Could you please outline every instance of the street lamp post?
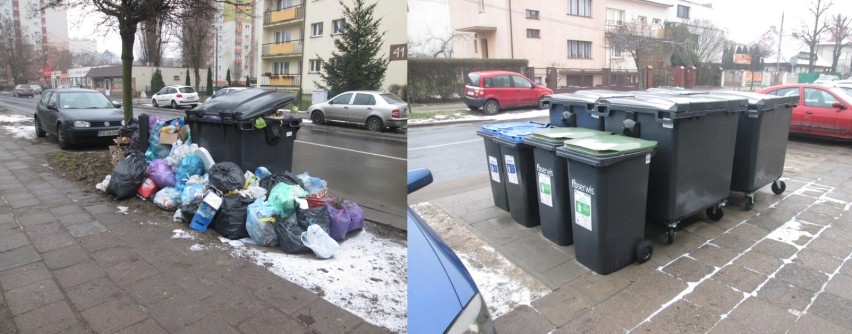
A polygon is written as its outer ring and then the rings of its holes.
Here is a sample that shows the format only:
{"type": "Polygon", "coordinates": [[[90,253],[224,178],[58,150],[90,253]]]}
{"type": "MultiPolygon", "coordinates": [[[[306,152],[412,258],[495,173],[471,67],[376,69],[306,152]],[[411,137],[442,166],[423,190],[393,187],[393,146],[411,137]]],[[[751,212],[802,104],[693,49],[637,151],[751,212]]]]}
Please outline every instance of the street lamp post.
{"type": "Polygon", "coordinates": [[[219,31],[219,27],[218,22],[213,26],[215,26],[216,34],[214,38],[215,47],[214,64],[214,71],[215,75],[214,86],[218,85],[218,79],[219,81],[218,72],[218,47],[219,31]]]}

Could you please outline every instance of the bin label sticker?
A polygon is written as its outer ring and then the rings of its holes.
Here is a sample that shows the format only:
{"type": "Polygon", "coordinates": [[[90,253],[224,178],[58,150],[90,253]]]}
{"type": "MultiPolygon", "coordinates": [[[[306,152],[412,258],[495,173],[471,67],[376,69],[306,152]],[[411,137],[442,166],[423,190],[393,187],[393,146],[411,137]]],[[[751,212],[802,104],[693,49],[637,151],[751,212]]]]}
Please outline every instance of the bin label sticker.
{"type": "Polygon", "coordinates": [[[491,178],[494,182],[501,183],[498,163],[496,158],[492,156],[488,156],[489,169],[490,171],[491,178]]]}
{"type": "Polygon", "coordinates": [[[645,162],[647,164],[649,164],[651,160],[651,155],[649,152],[647,155],[646,153],[645,162]]]}
{"type": "Polygon", "coordinates": [[[673,129],[673,121],[670,119],[663,119],[662,123],[662,127],[665,128],[669,129],[673,129]]]}
{"type": "Polygon", "coordinates": [[[539,194],[540,202],[548,206],[553,207],[552,200],[552,184],[551,177],[546,174],[539,172],[538,179],[539,177],[539,194]]]}
{"type": "Polygon", "coordinates": [[[515,161],[514,157],[511,155],[504,155],[504,159],[506,167],[507,178],[509,182],[515,184],[519,184],[515,161]]]}
{"type": "Polygon", "coordinates": [[[291,131],[289,131],[286,133],[286,137],[291,137],[293,136],[293,132],[291,131]]]}
{"type": "Polygon", "coordinates": [[[591,118],[592,116],[593,118],[598,119],[600,116],[597,114],[591,114],[591,118]]]}
{"type": "Polygon", "coordinates": [[[575,189],[574,192],[575,203],[574,204],[575,210],[574,215],[576,224],[592,232],[592,217],[591,196],[579,190],[575,189]]]}

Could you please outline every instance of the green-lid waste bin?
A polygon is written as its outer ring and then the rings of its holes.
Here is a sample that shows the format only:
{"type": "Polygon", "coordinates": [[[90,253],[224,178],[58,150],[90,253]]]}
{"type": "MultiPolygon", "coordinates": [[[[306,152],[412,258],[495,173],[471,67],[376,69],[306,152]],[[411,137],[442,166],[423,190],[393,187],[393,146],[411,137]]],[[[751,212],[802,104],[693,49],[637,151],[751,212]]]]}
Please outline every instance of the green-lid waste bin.
{"type": "Polygon", "coordinates": [[[512,129],[535,128],[543,128],[547,125],[531,122],[503,122],[505,123],[488,124],[481,127],[476,133],[483,138],[486,156],[486,163],[488,167],[493,200],[496,207],[509,211],[508,199],[506,189],[507,176],[503,158],[500,147],[494,140],[500,132],[512,129]]]}
{"type": "Polygon", "coordinates": [[[648,260],[653,253],[653,244],[644,238],[646,204],[651,158],[657,145],[656,141],[645,140],[618,135],[609,135],[567,140],[562,147],[556,148],[556,155],[567,159],[569,174],[566,186],[570,187],[569,198],[572,209],[572,226],[576,259],[580,263],[600,274],[607,274],[618,270],[635,261],[642,263],[648,260]]]}
{"type": "Polygon", "coordinates": [[[524,143],[533,147],[539,213],[542,235],[549,240],[559,245],[569,245],[574,242],[571,224],[571,206],[569,200],[568,174],[567,162],[565,158],[557,156],[555,152],[557,148],[563,145],[566,140],[605,135],[611,135],[607,132],[583,128],[569,127],[559,127],[536,130],[529,136],[524,139],[524,143]]]}

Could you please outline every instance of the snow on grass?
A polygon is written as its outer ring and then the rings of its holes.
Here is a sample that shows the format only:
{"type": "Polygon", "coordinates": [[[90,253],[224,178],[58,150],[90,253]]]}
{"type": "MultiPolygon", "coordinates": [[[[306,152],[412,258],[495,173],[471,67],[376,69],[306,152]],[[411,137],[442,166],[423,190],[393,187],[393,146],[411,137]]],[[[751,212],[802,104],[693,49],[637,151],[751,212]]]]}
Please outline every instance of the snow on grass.
{"type": "Polygon", "coordinates": [[[32,119],[33,118],[21,115],[11,114],[9,115],[0,115],[0,123],[16,123],[28,121],[32,119]]]}
{"type": "Polygon", "coordinates": [[[349,239],[341,242],[340,251],[332,258],[325,260],[317,258],[313,253],[301,254],[286,254],[275,248],[248,246],[243,241],[220,238],[222,242],[231,246],[230,252],[235,256],[246,258],[267,269],[278,276],[314,292],[326,300],[350,312],[372,324],[383,327],[397,333],[407,332],[407,250],[405,245],[401,245],[389,240],[382,239],[365,230],[350,235],[349,239]]]}
{"type": "Polygon", "coordinates": [[[188,232],[182,229],[175,229],[171,232],[173,232],[171,239],[195,239],[195,236],[194,236],[188,232]]]}
{"type": "Polygon", "coordinates": [[[542,110],[535,110],[523,112],[506,112],[495,115],[485,116],[455,113],[452,117],[445,115],[436,115],[435,117],[422,119],[409,119],[409,124],[432,123],[438,123],[456,121],[472,120],[487,121],[499,121],[535,118],[549,116],[549,109],[544,109],[542,110]]]}
{"type": "Polygon", "coordinates": [[[4,130],[18,139],[32,140],[36,139],[34,127],[30,125],[28,126],[18,125],[4,125],[3,128],[4,130]]]}

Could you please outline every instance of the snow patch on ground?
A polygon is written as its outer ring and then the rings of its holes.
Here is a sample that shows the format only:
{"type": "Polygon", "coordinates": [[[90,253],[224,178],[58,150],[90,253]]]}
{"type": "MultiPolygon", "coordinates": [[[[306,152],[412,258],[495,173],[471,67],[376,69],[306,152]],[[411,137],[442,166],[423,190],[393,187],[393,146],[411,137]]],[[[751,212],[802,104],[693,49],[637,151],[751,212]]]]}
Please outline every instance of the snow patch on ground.
{"type": "Polygon", "coordinates": [[[33,140],[36,138],[35,133],[33,126],[11,125],[4,125],[3,128],[5,131],[12,135],[17,139],[33,140]]]}
{"type": "Polygon", "coordinates": [[[350,235],[349,239],[340,242],[340,251],[332,258],[325,260],[317,258],[313,253],[301,254],[286,254],[275,248],[247,247],[243,241],[220,238],[223,243],[231,246],[230,252],[235,256],[246,258],[267,269],[282,278],[299,285],[318,294],[324,299],[352,313],[368,322],[388,329],[393,332],[402,333],[407,331],[407,247],[378,237],[368,231],[362,231],[350,235]]]}
{"type": "Polygon", "coordinates": [[[190,247],[190,251],[196,252],[205,250],[207,247],[207,246],[200,244],[196,243],[190,247]]]}
{"type": "Polygon", "coordinates": [[[171,232],[173,232],[171,239],[195,239],[195,236],[194,236],[188,232],[182,229],[175,229],[171,232]]]}
{"type": "Polygon", "coordinates": [[[813,238],[815,236],[808,232],[802,230],[802,223],[795,220],[792,220],[787,222],[783,225],[770,233],[767,238],[792,245],[800,249],[804,248],[797,242],[801,237],[807,237],[808,240],[813,238]]]}
{"type": "Polygon", "coordinates": [[[520,305],[529,305],[531,301],[541,296],[533,296],[533,292],[519,281],[507,274],[515,265],[500,255],[500,263],[495,267],[485,267],[477,265],[478,258],[467,254],[460,254],[459,257],[465,265],[485,298],[491,315],[495,319],[508,313],[516,307],[520,305]]]}
{"type": "Polygon", "coordinates": [[[20,115],[10,114],[12,115],[0,115],[0,123],[17,123],[31,120],[31,118],[26,116],[20,115]]]}
{"type": "Polygon", "coordinates": [[[535,118],[549,116],[549,109],[544,109],[542,110],[536,110],[524,112],[511,112],[488,116],[466,115],[459,113],[452,115],[451,117],[446,115],[436,115],[435,117],[422,119],[409,119],[409,124],[436,123],[455,121],[475,120],[482,121],[498,121],[535,118]]]}

